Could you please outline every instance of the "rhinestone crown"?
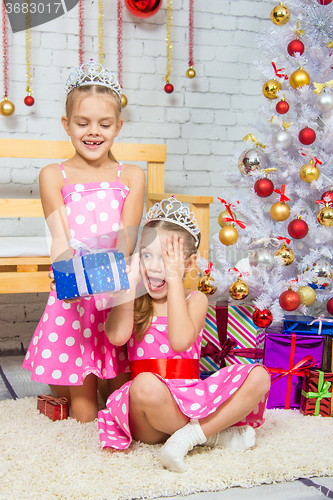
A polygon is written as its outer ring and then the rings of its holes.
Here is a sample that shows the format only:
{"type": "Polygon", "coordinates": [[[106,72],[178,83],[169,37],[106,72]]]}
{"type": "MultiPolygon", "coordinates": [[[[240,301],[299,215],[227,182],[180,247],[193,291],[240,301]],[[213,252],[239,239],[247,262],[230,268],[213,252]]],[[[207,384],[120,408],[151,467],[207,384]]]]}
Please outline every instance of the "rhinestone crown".
{"type": "Polygon", "coordinates": [[[157,220],[163,220],[177,224],[187,230],[195,239],[197,248],[199,240],[200,229],[195,218],[195,214],[174,197],[170,197],[159,202],[150,208],[146,216],[146,222],[157,220]]]}
{"type": "Polygon", "coordinates": [[[68,77],[64,90],[66,95],[67,95],[74,89],[78,87],[90,85],[100,85],[112,89],[118,96],[121,100],[122,91],[121,87],[115,76],[108,68],[104,68],[101,64],[96,62],[91,58],[90,61],[81,65],[81,66],[75,69],[68,77]]]}

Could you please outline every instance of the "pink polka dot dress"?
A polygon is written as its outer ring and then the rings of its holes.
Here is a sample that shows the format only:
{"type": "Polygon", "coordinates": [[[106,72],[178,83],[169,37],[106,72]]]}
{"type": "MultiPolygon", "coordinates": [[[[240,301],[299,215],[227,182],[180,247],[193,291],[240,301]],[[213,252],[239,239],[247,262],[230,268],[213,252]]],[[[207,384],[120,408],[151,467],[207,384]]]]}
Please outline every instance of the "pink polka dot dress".
{"type": "MultiPolygon", "coordinates": [[[[256,364],[241,365],[237,364],[223,368],[204,380],[196,379],[163,379],[160,375],[154,374],[166,384],[179,408],[183,414],[190,418],[201,419],[211,414],[239,388],[256,364]]],[[[125,449],[130,445],[132,438],[129,423],[129,394],[132,381],[126,383],[118,390],[112,393],[107,402],[106,409],[100,411],[98,415],[99,432],[102,448],[110,447],[118,449],[125,449]]],[[[176,352],[171,349],[168,339],[167,322],[167,317],[154,317],[151,325],[141,342],[137,341],[133,333],[127,344],[129,361],[147,359],[189,359],[199,360],[202,340],[202,331],[193,346],[183,353],[176,352]]],[[[256,428],[264,423],[263,415],[266,407],[267,394],[258,405],[244,420],[240,421],[236,425],[249,425],[256,428]]]]}
{"type": "MultiPolygon", "coordinates": [[[[31,379],[38,382],[56,385],[81,385],[88,374],[92,373],[102,379],[113,378],[118,374],[129,369],[127,356],[123,347],[116,347],[111,344],[105,334],[104,325],[109,310],[110,300],[107,294],[83,298],[79,302],[69,303],[57,299],[56,293],[51,291],[42,317],[34,333],[22,366],[32,372],[31,379]]],[[[89,240],[89,246],[96,248],[115,248],[117,239],[117,232],[120,228],[122,208],[130,189],[119,181],[121,169],[120,163],[116,182],[99,182],[69,185],[63,168],[60,164],[66,184],[62,190],[71,236],[80,241],[89,240]]]]}

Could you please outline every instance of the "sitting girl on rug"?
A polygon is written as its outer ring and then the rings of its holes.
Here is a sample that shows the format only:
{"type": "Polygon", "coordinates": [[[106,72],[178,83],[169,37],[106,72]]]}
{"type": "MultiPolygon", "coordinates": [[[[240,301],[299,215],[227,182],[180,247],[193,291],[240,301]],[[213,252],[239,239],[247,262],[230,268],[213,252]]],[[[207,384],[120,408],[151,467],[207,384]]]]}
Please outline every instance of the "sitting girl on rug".
{"type": "Polygon", "coordinates": [[[170,198],[154,205],[148,212],[140,244],[140,257],[134,254],[129,275],[131,290],[128,301],[113,307],[106,320],[105,331],[111,343],[120,346],[127,344],[132,381],[126,383],[109,397],[106,409],[99,412],[99,430],[102,446],[123,449],[130,445],[132,438],[150,444],[165,442],[160,455],[161,462],[168,470],[181,472],[185,470],[184,457],[195,445],[222,446],[239,450],[245,450],[255,445],[255,433],[253,428],[261,425],[270,383],[270,378],[265,368],[258,364],[234,365],[223,368],[204,380],[199,379],[199,362],[203,328],[208,305],[206,296],[198,291],[191,291],[183,287],[183,275],[193,269],[200,240],[200,231],[193,214],[175,198],[170,198]],[[135,288],[142,278],[147,294],[135,299],[135,288]]]}

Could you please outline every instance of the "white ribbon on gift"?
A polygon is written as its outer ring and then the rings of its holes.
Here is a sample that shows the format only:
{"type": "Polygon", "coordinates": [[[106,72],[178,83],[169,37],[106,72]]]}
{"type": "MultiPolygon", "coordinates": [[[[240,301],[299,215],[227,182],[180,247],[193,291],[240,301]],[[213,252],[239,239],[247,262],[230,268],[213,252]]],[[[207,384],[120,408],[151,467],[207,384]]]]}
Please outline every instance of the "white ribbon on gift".
{"type": "Polygon", "coordinates": [[[333,323],[333,319],[329,319],[324,316],[324,314],[321,315],[315,318],[309,323],[307,324],[310,326],[314,324],[315,322],[319,322],[318,333],[319,336],[321,333],[322,327],[322,323],[325,322],[329,323],[333,323]]]}

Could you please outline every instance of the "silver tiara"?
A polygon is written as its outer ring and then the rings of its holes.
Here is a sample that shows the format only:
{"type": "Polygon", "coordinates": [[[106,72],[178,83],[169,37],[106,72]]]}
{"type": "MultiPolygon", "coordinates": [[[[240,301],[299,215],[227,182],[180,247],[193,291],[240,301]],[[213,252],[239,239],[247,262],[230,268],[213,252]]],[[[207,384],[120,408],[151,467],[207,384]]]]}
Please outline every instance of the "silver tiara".
{"type": "Polygon", "coordinates": [[[66,95],[67,95],[74,89],[78,87],[90,85],[99,85],[112,89],[118,96],[121,100],[122,91],[121,87],[115,76],[108,68],[104,68],[101,64],[96,62],[91,58],[90,61],[81,65],[81,66],[75,69],[68,77],[64,90],[66,95]]]}
{"type": "Polygon", "coordinates": [[[156,220],[161,220],[174,223],[184,228],[194,237],[196,242],[195,246],[197,247],[199,243],[199,239],[200,229],[195,218],[195,214],[174,197],[170,197],[157,203],[150,208],[146,216],[147,223],[156,220]]]}

